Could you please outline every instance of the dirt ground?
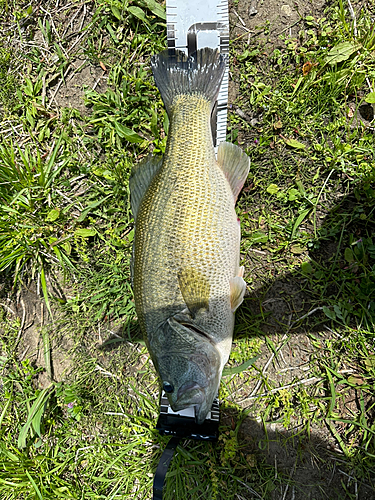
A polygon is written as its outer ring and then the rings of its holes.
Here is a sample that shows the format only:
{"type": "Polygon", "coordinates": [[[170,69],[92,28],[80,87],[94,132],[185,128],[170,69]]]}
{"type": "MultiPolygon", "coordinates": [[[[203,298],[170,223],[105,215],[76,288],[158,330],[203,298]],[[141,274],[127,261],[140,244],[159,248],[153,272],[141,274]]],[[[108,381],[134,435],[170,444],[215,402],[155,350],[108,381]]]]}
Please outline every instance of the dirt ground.
{"type": "MultiPolygon", "coordinates": [[[[274,500],[291,500],[350,499],[344,489],[357,492],[356,498],[363,500],[375,500],[375,493],[359,483],[339,461],[337,444],[327,428],[311,428],[311,437],[298,435],[298,430],[286,432],[281,424],[272,424],[265,430],[261,423],[250,416],[243,422],[240,431],[240,439],[249,452],[260,453],[268,462],[289,475],[290,483],[273,492],[274,500]]],[[[256,312],[261,296],[263,309],[271,315],[263,327],[264,333],[271,336],[275,344],[281,346],[277,362],[271,359],[267,371],[269,379],[287,386],[297,377],[310,383],[314,376],[310,373],[308,362],[313,349],[303,328],[298,329],[284,346],[283,337],[289,326],[310,309],[298,280],[291,274],[279,278],[265,288],[252,290],[249,295],[255,299],[246,301],[250,314],[256,312]],[[290,302],[282,299],[283,294],[293,295],[294,307],[290,310],[290,302]],[[286,324],[285,329],[275,326],[281,322],[286,324]]],[[[320,0],[311,1],[299,0],[288,1],[266,0],[239,0],[237,6],[230,5],[231,36],[248,33],[249,41],[257,32],[256,27],[269,23],[267,42],[276,47],[280,42],[279,35],[283,33],[296,34],[299,29],[298,23],[302,16],[311,15],[321,17],[326,3],[320,0]]],[[[44,365],[40,330],[46,321],[45,307],[37,292],[35,284],[26,291],[20,292],[16,300],[12,301],[3,298],[2,302],[21,319],[20,337],[18,350],[21,360],[27,356],[39,366],[44,365]]],[[[83,103],[84,85],[100,90],[106,87],[105,73],[101,67],[86,66],[78,58],[74,65],[77,71],[66,77],[66,83],[55,89],[55,105],[75,108],[88,113],[83,103]]],[[[52,355],[54,379],[61,380],[69,378],[72,367],[68,352],[72,346],[67,341],[53,348],[52,355]]],[[[257,392],[255,383],[247,387],[246,393],[238,390],[235,401],[245,408],[250,408],[256,401],[252,394],[257,392]]],[[[270,351],[264,347],[262,356],[256,364],[261,367],[266,365],[270,358],[270,351]]],[[[232,83],[230,89],[230,103],[235,101],[237,94],[236,86],[232,83]]],[[[102,352],[103,362],[110,366],[111,353],[102,352]]],[[[46,376],[41,373],[39,381],[41,388],[48,383],[46,376]]],[[[262,255],[258,254],[254,265],[262,265],[262,255]]],[[[229,412],[223,415],[224,422],[232,417],[229,412]]],[[[328,330],[319,334],[326,337],[332,334],[328,330]]],[[[78,15],[75,24],[80,25],[81,19],[78,15]]]]}

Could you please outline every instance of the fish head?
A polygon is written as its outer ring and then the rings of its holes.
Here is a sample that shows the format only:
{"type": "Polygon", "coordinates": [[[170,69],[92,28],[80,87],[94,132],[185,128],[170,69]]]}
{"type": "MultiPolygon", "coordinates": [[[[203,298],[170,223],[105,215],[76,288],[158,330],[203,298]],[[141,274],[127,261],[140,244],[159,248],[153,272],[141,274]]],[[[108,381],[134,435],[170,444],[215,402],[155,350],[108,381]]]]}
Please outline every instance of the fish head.
{"type": "MultiPolygon", "coordinates": [[[[161,330],[158,335],[158,350],[159,356],[154,356],[163,387],[173,411],[177,412],[191,406],[195,406],[195,419],[198,424],[203,423],[217,394],[221,373],[221,356],[213,341],[197,326],[191,318],[182,314],[178,314],[165,322],[160,328],[161,330]]],[[[155,348],[153,354],[157,354],[155,348]]]]}

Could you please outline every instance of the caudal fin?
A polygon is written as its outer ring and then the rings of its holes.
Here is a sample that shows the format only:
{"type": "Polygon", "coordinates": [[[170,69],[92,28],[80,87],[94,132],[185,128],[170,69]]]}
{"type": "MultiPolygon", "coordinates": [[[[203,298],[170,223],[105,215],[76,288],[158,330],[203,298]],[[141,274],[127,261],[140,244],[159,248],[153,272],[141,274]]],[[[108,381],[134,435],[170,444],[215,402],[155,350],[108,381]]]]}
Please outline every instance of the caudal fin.
{"type": "Polygon", "coordinates": [[[156,84],[160,92],[168,114],[169,114],[175,97],[179,95],[202,95],[214,105],[226,67],[226,57],[219,53],[217,49],[207,48],[200,49],[189,57],[184,52],[176,50],[174,55],[170,57],[168,49],[151,58],[151,66],[156,84]]]}

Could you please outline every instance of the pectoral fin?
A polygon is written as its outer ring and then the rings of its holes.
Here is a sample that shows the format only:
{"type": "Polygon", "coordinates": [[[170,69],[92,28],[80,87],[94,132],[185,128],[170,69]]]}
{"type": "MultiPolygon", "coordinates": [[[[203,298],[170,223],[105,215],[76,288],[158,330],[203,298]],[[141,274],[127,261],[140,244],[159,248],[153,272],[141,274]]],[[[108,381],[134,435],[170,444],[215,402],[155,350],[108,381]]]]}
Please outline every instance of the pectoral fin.
{"type": "Polygon", "coordinates": [[[158,157],[150,155],[144,159],[133,167],[129,183],[131,199],[131,207],[134,218],[136,221],[137,214],[142,200],[155,175],[158,173],[162,165],[163,157],[158,157]]]}
{"type": "MultiPolygon", "coordinates": [[[[230,279],[230,299],[231,309],[233,313],[240,306],[243,301],[244,295],[246,291],[246,283],[242,277],[243,276],[237,276],[230,279]]],[[[244,268],[240,268],[240,273],[242,269],[242,274],[244,268]]]]}
{"type": "Polygon", "coordinates": [[[191,268],[181,270],[178,274],[178,278],[180,290],[187,307],[189,310],[193,318],[201,311],[204,310],[208,311],[209,307],[209,303],[210,285],[206,277],[198,271],[191,268]]]}
{"type": "Polygon", "coordinates": [[[226,142],[221,142],[218,149],[218,154],[217,161],[224,173],[231,187],[235,201],[245,182],[249,172],[250,160],[246,153],[245,153],[236,145],[226,142]]]}

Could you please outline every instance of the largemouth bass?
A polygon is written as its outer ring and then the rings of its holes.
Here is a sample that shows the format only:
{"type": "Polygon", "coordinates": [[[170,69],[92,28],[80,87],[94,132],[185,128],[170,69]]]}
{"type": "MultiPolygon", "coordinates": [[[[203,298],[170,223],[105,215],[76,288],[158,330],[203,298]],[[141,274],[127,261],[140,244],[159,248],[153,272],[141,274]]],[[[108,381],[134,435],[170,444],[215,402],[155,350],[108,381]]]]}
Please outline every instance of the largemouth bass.
{"type": "Polygon", "coordinates": [[[135,167],[130,180],[131,204],[135,222],[132,275],[137,316],[151,356],[173,410],[178,411],[194,404],[196,421],[200,424],[205,420],[217,393],[223,368],[230,355],[235,310],[242,302],[246,287],[243,277],[243,268],[239,268],[240,240],[240,227],[234,208],[237,197],[247,177],[249,169],[249,158],[240,148],[229,143],[220,143],[216,160],[212,137],[210,118],[225,69],[225,58],[215,50],[203,48],[190,57],[178,51],[170,58],[167,50],[153,57],[151,63],[154,76],[170,119],[170,127],[164,157],[149,157],[135,167]]]}

